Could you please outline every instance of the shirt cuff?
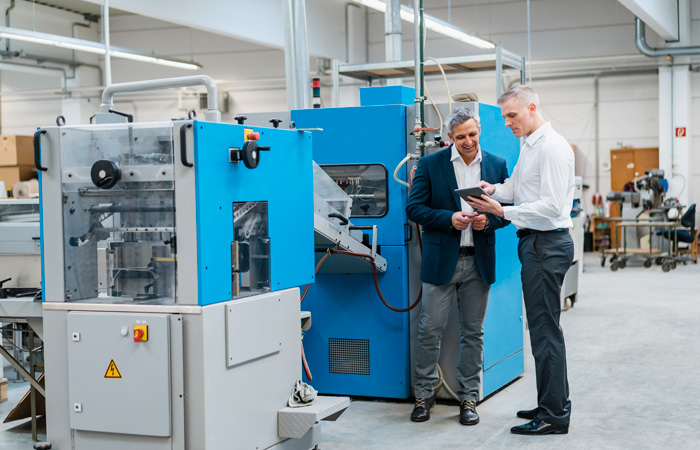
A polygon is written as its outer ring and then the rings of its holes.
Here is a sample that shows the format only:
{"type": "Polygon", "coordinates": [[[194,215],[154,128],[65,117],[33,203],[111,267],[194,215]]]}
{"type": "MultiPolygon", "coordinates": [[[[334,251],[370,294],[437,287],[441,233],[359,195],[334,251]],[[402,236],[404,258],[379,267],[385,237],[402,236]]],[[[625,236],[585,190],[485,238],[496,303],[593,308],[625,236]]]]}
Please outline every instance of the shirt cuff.
{"type": "Polygon", "coordinates": [[[499,191],[501,186],[499,183],[498,185],[494,185],[495,189],[494,193],[489,196],[493,199],[500,202],[503,200],[501,196],[499,195],[499,191]]]}
{"type": "Polygon", "coordinates": [[[512,222],[514,220],[515,220],[519,219],[518,208],[517,206],[502,206],[504,218],[512,222]]]}

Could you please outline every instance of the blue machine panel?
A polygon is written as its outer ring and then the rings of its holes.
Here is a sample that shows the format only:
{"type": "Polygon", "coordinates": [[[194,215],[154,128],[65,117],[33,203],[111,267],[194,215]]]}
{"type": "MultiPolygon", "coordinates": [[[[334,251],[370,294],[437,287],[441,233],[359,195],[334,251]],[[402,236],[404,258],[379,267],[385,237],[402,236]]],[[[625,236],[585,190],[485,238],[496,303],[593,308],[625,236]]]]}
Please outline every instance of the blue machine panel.
{"type": "Polygon", "coordinates": [[[366,87],[360,89],[360,102],[362,106],[395,105],[413,105],[415,101],[415,89],[404,86],[384,86],[380,87],[366,87]]]}
{"type": "MultiPolygon", "coordinates": [[[[518,240],[515,227],[511,225],[496,231],[496,282],[491,288],[487,313],[484,326],[483,395],[487,396],[522,374],[524,370],[523,341],[522,301],[520,273],[521,267],[517,254],[518,240]]],[[[509,173],[513,171],[519,155],[519,142],[512,134],[501,115],[500,108],[480,103],[479,114],[482,126],[482,133],[480,137],[480,145],[486,151],[496,154],[506,160],[509,173]]]]}
{"type": "Polygon", "coordinates": [[[231,300],[231,243],[234,239],[232,202],[266,201],[268,209],[270,248],[270,279],[272,292],[314,282],[313,205],[312,142],[310,133],[218,123],[194,121],[194,168],[196,172],[196,206],[198,259],[199,306],[231,300]],[[243,163],[229,163],[229,147],[241,148],[244,142],[244,129],[252,129],[260,133],[260,146],[270,146],[270,151],[262,153],[258,167],[250,170],[243,163]]]}
{"type": "MultiPolygon", "coordinates": [[[[311,310],[313,323],[304,340],[305,351],[312,371],[314,387],[323,393],[394,398],[407,398],[410,394],[409,314],[390,311],[377,297],[372,274],[319,274],[301,308],[311,310]],[[345,363],[338,364],[338,358],[352,358],[351,351],[357,352],[369,364],[366,374],[337,373],[352,370],[343,368],[345,363]]],[[[353,225],[378,225],[378,244],[389,265],[385,274],[378,274],[380,287],[387,302],[398,309],[408,307],[408,272],[405,236],[407,190],[392,179],[393,168],[406,156],[405,105],[378,106],[292,111],[292,118],[299,127],[318,127],[324,130],[314,132],[313,149],[314,160],[319,164],[360,164],[377,163],[386,166],[389,178],[387,215],[377,218],[351,217],[353,225]],[[363,139],[349,139],[354,130],[367,127],[376,130],[363,139]]],[[[398,175],[406,179],[405,165],[398,175]]]]}
{"type": "MultiPolygon", "coordinates": [[[[406,155],[405,106],[397,105],[381,106],[298,110],[292,111],[292,120],[296,123],[298,128],[322,128],[323,131],[313,131],[313,158],[319,165],[328,164],[362,164],[376,163],[383,164],[387,169],[389,178],[388,211],[385,217],[366,219],[355,217],[350,220],[357,226],[378,224],[378,245],[406,245],[403,228],[407,220],[405,211],[407,195],[407,189],[393,180],[393,170],[406,155]],[[359,133],[360,129],[370,129],[374,131],[359,133]]],[[[399,172],[400,179],[406,179],[406,170],[404,165],[399,172]]]]}
{"type": "MultiPolygon", "coordinates": [[[[378,297],[371,274],[319,274],[302,304],[302,310],[311,310],[313,326],[305,333],[303,342],[307,359],[313,378],[312,385],[321,393],[394,398],[407,398],[410,394],[409,314],[392,311],[383,305],[378,297]]],[[[408,296],[407,261],[406,248],[398,246],[384,246],[381,251],[388,263],[387,271],[379,276],[379,285],[385,299],[395,308],[406,308],[408,296]]]]}

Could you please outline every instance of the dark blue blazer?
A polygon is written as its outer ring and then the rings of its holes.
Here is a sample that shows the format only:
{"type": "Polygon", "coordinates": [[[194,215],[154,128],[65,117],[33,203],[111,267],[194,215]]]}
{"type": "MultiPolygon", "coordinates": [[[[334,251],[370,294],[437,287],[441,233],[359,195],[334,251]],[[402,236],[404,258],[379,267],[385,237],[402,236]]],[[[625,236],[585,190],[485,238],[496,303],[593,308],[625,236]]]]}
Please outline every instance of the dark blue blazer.
{"type": "MultiPolygon", "coordinates": [[[[423,227],[423,242],[420,278],[423,282],[439,285],[447,284],[453,275],[459,255],[461,232],[451,227],[451,218],[454,212],[461,210],[460,197],[454,192],[458,187],[451,158],[452,146],[446,149],[420,159],[410,192],[407,207],[408,218],[423,227]]],[[[487,230],[473,231],[476,260],[479,271],[486,284],[493,284],[495,280],[495,230],[510,224],[508,220],[487,213],[489,224],[487,230]]],[[[501,183],[509,176],[505,160],[482,150],[481,173],[482,180],[492,183],[501,183]]]]}

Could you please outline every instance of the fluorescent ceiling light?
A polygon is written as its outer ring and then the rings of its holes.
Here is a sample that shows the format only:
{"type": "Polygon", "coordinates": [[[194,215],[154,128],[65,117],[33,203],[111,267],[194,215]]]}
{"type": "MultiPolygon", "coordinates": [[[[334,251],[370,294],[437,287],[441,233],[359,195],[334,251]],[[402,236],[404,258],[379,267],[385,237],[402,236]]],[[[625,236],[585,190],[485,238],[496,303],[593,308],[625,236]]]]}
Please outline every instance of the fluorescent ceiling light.
{"type": "MultiPolygon", "coordinates": [[[[453,25],[426,14],[424,14],[425,27],[428,29],[471,45],[483,49],[490,49],[495,48],[495,44],[472,35],[461,29],[453,25]]],[[[354,2],[382,12],[386,11],[386,3],[381,0],[353,0],[354,2]]],[[[413,9],[401,4],[400,18],[410,23],[414,23],[414,13],[413,9]]]]}
{"type": "MultiPolygon", "coordinates": [[[[96,42],[57,35],[0,26],[0,38],[3,38],[57,47],[103,55],[107,52],[106,51],[104,44],[96,42]]],[[[117,58],[127,59],[136,61],[145,62],[184,69],[195,70],[202,67],[198,64],[161,58],[137,52],[123,48],[110,46],[110,55],[117,58]]]]}

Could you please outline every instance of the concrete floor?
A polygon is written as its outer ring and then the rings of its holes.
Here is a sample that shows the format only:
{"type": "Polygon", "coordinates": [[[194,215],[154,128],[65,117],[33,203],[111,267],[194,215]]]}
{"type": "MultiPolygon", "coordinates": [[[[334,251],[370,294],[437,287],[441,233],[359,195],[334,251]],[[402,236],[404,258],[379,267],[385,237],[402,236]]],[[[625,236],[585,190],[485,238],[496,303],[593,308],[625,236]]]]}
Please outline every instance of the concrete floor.
{"type": "MultiPolygon", "coordinates": [[[[515,417],[515,411],[536,406],[536,393],[532,357],[526,348],[526,372],[524,376],[478,406],[481,424],[471,427],[461,426],[457,420],[458,406],[438,404],[433,411],[431,421],[415,424],[408,420],[413,405],[407,402],[355,401],[336,422],[323,422],[321,450],[487,449],[515,448],[558,449],[700,449],[700,291],[700,265],[679,266],[676,270],[664,274],[658,265],[647,269],[631,260],[626,269],[611,272],[608,267],[601,268],[598,254],[586,254],[583,274],[575,307],[561,314],[567,343],[569,376],[573,409],[569,435],[534,437],[517,436],[509,433],[509,427],[526,422],[515,417]]],[[[30,421],[0,425],[0,450],[32,449],[30,421]]],[[[9,383],[9,401],[0,403],[0,420],[4,418],[28,388],[26,383],[9,383]]],[[[5,376],[10,378],[15,375],[6,365],[5,376]]],[[[41,421],[40,433],[45,433],[45,427],[41,421]]]]}
{"type": "Polygon", "coordinates": [[[572,406],[572,416],[569,434],[537,437],[512,435],[509,428],[527,422],[514,416],[516,411],[536,407],[534,363],[528,346],[526,350],[526,373],[522,378],[477,406],[482,423],[469,427],[458,424],[458,405],[437,404],[428,422],[414,423],[408,420],[413,404],[355,400],[337,422],[323,422],[321,450],[354,450],[371,449],[394,450],[425,449],[567,449],[700,449],[700,269],[700,265],[679,266],[676,270],[664,274],[659,265],[647,269],[631,260],[627,268],[613,272],[601,266],[598,254],[586,254],[583,277],[580,281],[578,300],[573,308],[563,313],[561,322],[565,333],[572,406]]]}

